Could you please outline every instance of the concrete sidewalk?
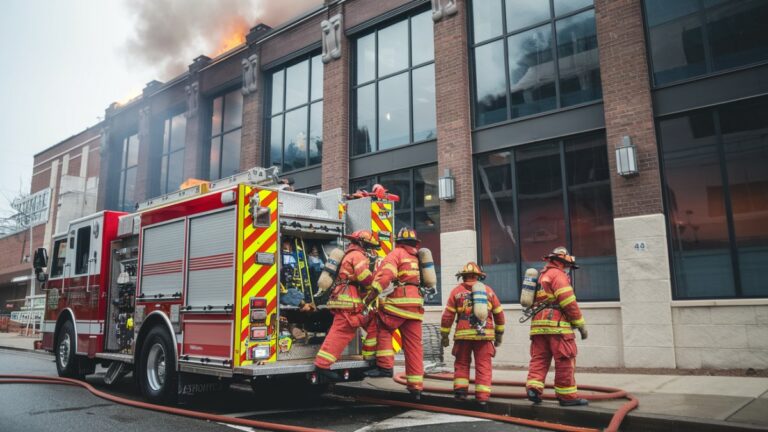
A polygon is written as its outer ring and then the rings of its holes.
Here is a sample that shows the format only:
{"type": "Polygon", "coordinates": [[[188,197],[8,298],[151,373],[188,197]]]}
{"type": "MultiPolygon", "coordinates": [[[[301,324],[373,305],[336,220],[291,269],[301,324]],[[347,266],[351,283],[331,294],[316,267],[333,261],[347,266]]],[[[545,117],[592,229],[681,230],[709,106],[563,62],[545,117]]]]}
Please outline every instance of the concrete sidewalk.
{"type": "Polygon", "coordinates": [[[34,351],[34,340],[42,340],[42,335],[32,336],[23,336],[16,332],[0,332],[0,347],[21,350],[34,351]]]}
{"type": "MultiPolygon", "coordinates": [[[[577,383],[587,385],[622,388],[639,399],[641,405],[624,420],[622,430],[659,430],[732,431],[768,430],[768,378],[709,376],[577,373],[577,383]]],[[[624,403],[625,399],[591,402],[589,407],[563,408],[553,401],[545,401],[541,406],[535,406],[523,399],[492,398],[488,408],[492,412],[527,418],[531,418],[594,427],[598,425],[606,427],[614,411],[624,403]]],[[[389,379],[367,379],[363,382],[338,384],[335,392],[349,396],[362,395],[371,397],[409,399],[404,387],[389,379]]],[[[463,404],[453,400],[452,394],[425,394],[425,402],[460,408],[477,409],[477,405],[470,401],[463,404]]],[[[525,381],[527,371],[494,370],[494,380],[525,381]]],[[[522,387],[494,386],[494,390],[500,392],[523,392],[522,387]]],[[[427,380],[424,384],[450,389],[452,382],[427,380]]],[[[554,378],[550,372],[548,383],[554,378]]],[[[395,372],[403,372],[401,367],[395,372]]]]}

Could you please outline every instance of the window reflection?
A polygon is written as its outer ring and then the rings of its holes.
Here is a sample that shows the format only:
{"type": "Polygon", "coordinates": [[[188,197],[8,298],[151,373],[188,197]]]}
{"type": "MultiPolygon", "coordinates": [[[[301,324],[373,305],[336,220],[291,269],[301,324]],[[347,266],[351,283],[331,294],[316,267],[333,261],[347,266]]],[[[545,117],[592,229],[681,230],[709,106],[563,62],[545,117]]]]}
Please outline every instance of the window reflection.
{"type": "Polygon", "coordinates": [[[354,92],[355,108],[351,154],[358,155],[425,140],[436,138],[436,114],[435,107],[433,25],[430,11],[424,11],[377,30],[356,40],[356,67],[354,92]],[[378,62],[378,72],[374,67],[378,62]]]}
{"type": "Polygon", "coordinates": [[[504,62],[503,41],[498,41],[493,43],[481,46],[475,49],[476,96],[476,116],[478,125],[484,125],[498,122],[507,118],[506,107],[506,84],[504,62]]]}
{"type": "Polygon", "coordinates": [[[209,178],[213,180],[233,175],[239,172],[240,156],[240,138],[242,123],[243,103],[242,94],[239,89],[215,98],[212,104],[211,138],[209,162],[209,178]]]}
{"type": "Polygon", "coordinates": [[[139,144],[138,135],[134,134],[127,137],[123,138],[121,147],[122,151],[120,161],[120,167],[119,184],[117,204],[119,210],[124,211],[134,211],[136,202],[135,188],[138,160],[139,144]]]}
{"type": "Polygon", "coordinates": [[[561,99],[561,106],[568,106],[592,100],[598,99],[602,96],[601,89],[594,10],[590,10],[556,22],[558,46],[558,58],[561,99]]]}
{"type": "Polygon", "coordinates": [[[269,152],[270,164],[281,168],[281,172],[287,172],[322,163],[322,123],[323,67],[319,55],[313,55],[272,73],[270,93],[274,99],[271,105],[272,109],[267,123],[270,147],[269,152]],[[285,94],[285,109],[280,101],[283,94],[285,94]]]}
{"type": "Polygon", "coordinates": [[[186,115],[182,113],[165,120],[163,134],[163,138],[159,181],[160,193],[163,194],[178,190],[183,180],[184,156],[184,152],[186,129],[186,115]]]}
{"type": "Polygon", "coordinates": [[[535,29],[512,36],[508,39],[510,84],[510,99],[513,118],[532,114],[552,109],[557,106],[554,78],[555,71],[552,50],[551,26],[546,25],[535,29]]]}

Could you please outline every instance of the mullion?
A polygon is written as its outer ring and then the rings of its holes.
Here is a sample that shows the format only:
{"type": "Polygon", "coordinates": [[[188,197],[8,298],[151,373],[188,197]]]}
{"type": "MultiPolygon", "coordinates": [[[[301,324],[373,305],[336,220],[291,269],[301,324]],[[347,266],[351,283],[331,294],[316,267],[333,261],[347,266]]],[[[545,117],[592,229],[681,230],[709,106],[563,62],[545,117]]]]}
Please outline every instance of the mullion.
{"type": "Polygon", "coordinates": [[[372,151],[379,151],[380,140],[379,136],[380,132],[379,119],[379,77],[378,79],[379,71],[378,56],[379,52],[378,39],[379,34],[379,30],[377,29],[374,34],[375,34],[374,39],[374,60],[375,62],[374,67],[375,71],[374,90],[374,103],[375,105],[374,110],[375,116],[374,123],[376,126],[376,130],[375,137],[376,135],[375,150],[372,151]]]}
{"type": "MultiPolygon", "coordinates": [[[[518,188],[516,164],[516,149],[511,150],[510,170],[513,206],[514,230],[517,261],[518,277],[522,276],[522,247],[520,239],[519,205],[518,204],[518,188]]],[[[518,290],[518,296],[521,294],[518,290]]]]}
{"type": "Polygon", "coordinates": [[[506,109],[507,119],[510,119],[512,114],[511,109],[511,100],[509,68],[508,38],[506,34],[507,29],[506,26],[506,0],[502,0],[501,4],[502,12],[502,25],[503,47],[502,45],[504,63],[505,85],[505,89],[506,109]]]}
{"type": "MultiPolygon", "coordinates": [[[[561,173],[561,187],[563,191],[563,207],[565,226],[565,242],[568,246],[568,250],[573,254],[573,249],[571,227],[570,206],[569,206],[567,169],[565,149],[565,144],[564,140],[559,140],[559,147],[560,165],[561,173]]],[[[575,272],[571,277],[575,278],[575,272]]]]}
{"type": "Polygon", "coordinates": [[[738,254],[738,250],[736,246],[734,219],[731,195],[730,192],[730,183],[728,178],[727,163],[721,128],[719,110],[713,110],[712,118],[714,122],[720,169],[723,188],[723,194],[728,234],[729,236],[729,245],[733,275],[735,286],[735,297],[743,297],[742,290],[738,254]]]}
{"type": "Polygon", "coordinates": [[[412,42],[412,27],[411,29],[412,22],[411,17],[408,17],[407,33],[408,37],[408,88],[409,122],[409,143],[414,143],[414,136],[413,131],[414,127],[413,122],[413,79],[412,74],[413,70],[412,63],[412,52],[411,48],[412,42]]]}
{"type": "Polygon", "coordinates": [[[555,82],[556,98],[556,109],[562,108],[561,99],[560,78],[559,63],[558,44],[556,23],[554,7],[554,0],[549,0],[550,4],[550,8],[551,20],[550,24],[552,41],[552,51],[555,82]]]}
{"type": "Polygon", "coordinates": [[[702,42],[704,46],[705,63],[706,73],[711,73],[714,71],[714,67],[709,40],[709,33],[707,27],[707,18],[703,0],[699,0],[698,3],[699,9],[698,13],[699,19],[701,23],[702,29],[702,42]]]}

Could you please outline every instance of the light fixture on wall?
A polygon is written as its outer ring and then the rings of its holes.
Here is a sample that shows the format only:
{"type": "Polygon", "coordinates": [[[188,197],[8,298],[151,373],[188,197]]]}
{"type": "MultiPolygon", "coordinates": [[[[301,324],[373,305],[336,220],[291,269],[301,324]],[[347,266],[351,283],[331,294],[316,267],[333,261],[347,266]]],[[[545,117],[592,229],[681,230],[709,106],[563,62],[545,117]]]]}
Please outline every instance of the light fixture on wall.
{"type": "Polygon", "coordinates": [[[438,189],[438,196],[439,200],[444,201],[451,201],[455,199],[455,179],[451,175],[450,169],[446,168],[444,172],[444,176],[439,178],[438,189]]]}
{"type": "Polygon", "coordinates": [[[639,174],[637,163],[637,155],[636,148],[632,142],[631,137],[627,136],[622,136],[621,145],[617,146],[616,151],[616,166],[618,175],[625,177],[633,176],[639,174]]]}

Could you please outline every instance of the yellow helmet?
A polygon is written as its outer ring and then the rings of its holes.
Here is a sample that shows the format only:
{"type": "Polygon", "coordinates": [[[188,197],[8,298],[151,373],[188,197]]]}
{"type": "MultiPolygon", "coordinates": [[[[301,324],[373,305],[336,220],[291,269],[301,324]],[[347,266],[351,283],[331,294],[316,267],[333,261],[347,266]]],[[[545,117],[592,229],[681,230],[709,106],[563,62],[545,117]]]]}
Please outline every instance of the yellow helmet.
{"type": "Polygon", "coordinates": [[[487,275],[482,270],[482,269],[477,263],[473,262],[468,262],[460,271],[456,273],[457,280],[458,279],[464,276],[473,274],[478,276],[478,279],[483,280],[487,275]]]}

